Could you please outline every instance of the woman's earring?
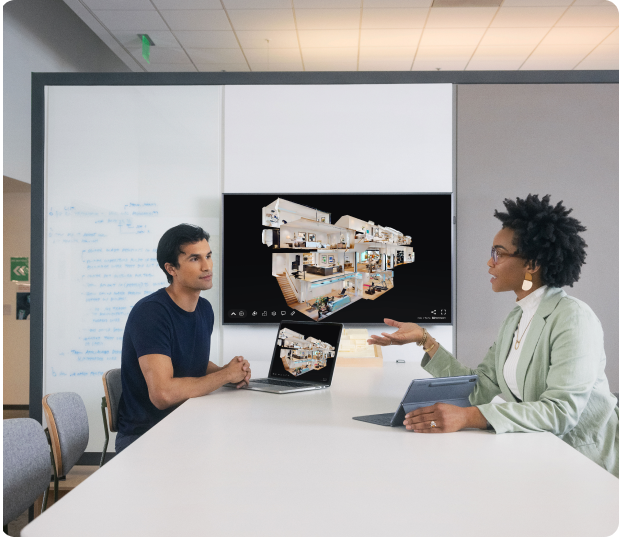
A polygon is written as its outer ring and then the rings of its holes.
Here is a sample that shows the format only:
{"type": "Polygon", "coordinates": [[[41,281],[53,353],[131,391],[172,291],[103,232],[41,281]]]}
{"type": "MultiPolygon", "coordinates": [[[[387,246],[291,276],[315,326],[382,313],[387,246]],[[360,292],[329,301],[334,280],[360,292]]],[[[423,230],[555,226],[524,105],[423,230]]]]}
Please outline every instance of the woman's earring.
{"type": "Polygon", "coordinates": [[[533,285],[532,280],[532,275],[529,273],[525,273],[525,278],[522,284],[522,290],[527,291],[531,289],[533,285]]]}

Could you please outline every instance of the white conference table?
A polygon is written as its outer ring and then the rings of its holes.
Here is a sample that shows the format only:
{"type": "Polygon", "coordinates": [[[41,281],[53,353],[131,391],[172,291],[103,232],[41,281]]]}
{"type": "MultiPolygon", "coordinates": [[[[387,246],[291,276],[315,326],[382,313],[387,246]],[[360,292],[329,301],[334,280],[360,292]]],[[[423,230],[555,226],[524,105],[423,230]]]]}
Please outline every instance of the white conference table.
{"type": "MultiPolygon", "coordinates": [[[[206,397],[191,399],[22,530],[23,537],[58,536],[94,537],[199,535],[220,536],[353,536],[408,535],[466,537],[611,536],[618,524],[618,480],[550,433],[500,434],[477,430],[466,430],[451,434],[416,434],[401,428],[383,427],[353,420],[352,416],[394,411],[411,379],[430,376],[414,363],[398,364],[386,361],[383,368],[336,368],[331,389],[282,395],[222,388],[206,397]]],[[[268,362],[251,363],[255,378],[267,374],[268,362]]]]}

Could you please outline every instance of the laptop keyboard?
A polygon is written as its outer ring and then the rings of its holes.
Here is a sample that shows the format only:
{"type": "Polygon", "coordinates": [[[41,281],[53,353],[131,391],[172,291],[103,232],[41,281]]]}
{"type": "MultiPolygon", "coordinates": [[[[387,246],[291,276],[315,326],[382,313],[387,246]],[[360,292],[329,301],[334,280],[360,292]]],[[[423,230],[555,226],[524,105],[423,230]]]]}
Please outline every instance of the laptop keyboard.
{"type": "Polygon", "coordinates": [[[303,387],[308,385],[294,382],[277,380],[273,379],[258,379],[256,380],[251,380],[251,383],[258,383],[262,384],[275,385],[289,387],[303,387]]]}

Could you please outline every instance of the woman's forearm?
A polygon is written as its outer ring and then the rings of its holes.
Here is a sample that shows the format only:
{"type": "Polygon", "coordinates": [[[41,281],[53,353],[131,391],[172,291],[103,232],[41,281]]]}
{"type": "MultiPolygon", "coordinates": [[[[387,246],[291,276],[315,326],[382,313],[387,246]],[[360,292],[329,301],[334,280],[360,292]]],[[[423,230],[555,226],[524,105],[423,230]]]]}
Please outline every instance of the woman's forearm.
{"type": "Polygon", "coordinates": [[[467,424],[464,428],[471,428],[486,429],[488,423],[486,419],[481,412],[477,406],[466,407],[465,409],[467,413],[467,424]]]}

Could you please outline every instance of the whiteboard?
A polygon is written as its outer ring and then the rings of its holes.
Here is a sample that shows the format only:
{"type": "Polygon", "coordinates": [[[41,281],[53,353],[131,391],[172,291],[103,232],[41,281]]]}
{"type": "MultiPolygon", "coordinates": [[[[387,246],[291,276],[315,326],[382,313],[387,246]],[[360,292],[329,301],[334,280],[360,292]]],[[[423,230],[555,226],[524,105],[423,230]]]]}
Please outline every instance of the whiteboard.
{"type": "MultiPolygon", "coordinates": [[[[211,244],[216,267],[220,262],[221,126],[222,88],[213,86],[98,86],[54,86],[46,88],[45,219],[44,340],[43,394],[65,391],[77,392],[86,404],[90,430],[87,452],[100,452],[105,441],[100,406],[103,395],[102,375],[106,371],[120,366],[122,336],[129,311],[137,300],[167,285],[166,278],[156,261],[157,242],[165,230],[184,222],[199,225],[211,234],[211,244]]],[[[219,275],[216,270],[213,290],[202,293],[213,305],[216,328],[220,324],[219,275]]],[[[210,352],[217,357],[220,351],[219,331],[215,328],[210,352]]],[[[108,451],[114,451],[114,433],[108,451]]]]}
{"type": "Polygon", "coordinates": [[[225,192],[231,192],[453,192],[453,94],[452,84],[387,84],[365,85],[265,85],[225,86],[225,192]]]}

